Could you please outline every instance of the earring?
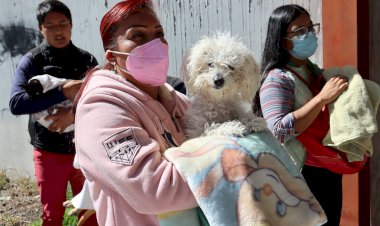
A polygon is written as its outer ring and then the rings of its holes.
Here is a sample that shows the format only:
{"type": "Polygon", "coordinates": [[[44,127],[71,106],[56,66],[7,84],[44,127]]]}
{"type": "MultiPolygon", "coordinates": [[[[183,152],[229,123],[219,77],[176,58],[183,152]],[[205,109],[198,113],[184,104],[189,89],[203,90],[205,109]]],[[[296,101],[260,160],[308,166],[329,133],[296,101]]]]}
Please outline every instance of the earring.
{"type": "Polygon", "coordinates": [[[114,67],[110,70],[113,72],[116,74],[117,74],[116,67],[116,63],[115,62],[111,62],[111,65],[114,67]]]}

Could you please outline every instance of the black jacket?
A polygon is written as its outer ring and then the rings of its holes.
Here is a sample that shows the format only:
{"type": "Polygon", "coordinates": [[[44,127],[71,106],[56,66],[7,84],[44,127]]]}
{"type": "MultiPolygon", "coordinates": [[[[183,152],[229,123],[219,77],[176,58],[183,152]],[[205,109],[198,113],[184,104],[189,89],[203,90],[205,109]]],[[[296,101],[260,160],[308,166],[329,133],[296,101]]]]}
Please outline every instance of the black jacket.
{"type": "MultiPolygon", "coordinates": [[[[48,74],[58,78],[77,79],[82,79],[88,69],[97,65],[97,61],[94,56],[86,51],[76,47],[71,42],[68,47],[61,49],[53,48],[45,42],[37,47],[29,51],[21,60],[16,70],[15,81],[12,87],[10,106],[12,113],[17,114],[31,114],[43,110],[60,102],[64,99],[62,92],[57,89],[47,92],[45,96],[38,100],[32,99],[28,96],[24,88],[28,80],[32,77],[36,75],[48,74]]],[[[62,134],[51,132],[45,127],[34,121],[30,117],[28,127],[32,145],[36,148],[51,152],[62,153],[75,153],[75,149],[73,139],[74,133],[72,132],[62,134]]]]}

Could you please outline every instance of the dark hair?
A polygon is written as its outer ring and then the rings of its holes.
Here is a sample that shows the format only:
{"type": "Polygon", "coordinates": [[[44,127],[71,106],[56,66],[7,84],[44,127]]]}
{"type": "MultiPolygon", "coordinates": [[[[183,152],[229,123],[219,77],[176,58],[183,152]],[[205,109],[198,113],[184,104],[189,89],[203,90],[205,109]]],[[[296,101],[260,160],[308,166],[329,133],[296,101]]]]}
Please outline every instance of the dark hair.
{"type": "Polygon", "coordinates": [[[72,23],[72,19],[70,9],[63,3],[57,0],[45,0],[38,5],[37,10],[37,17],[38,25],[41,26],[47,14],[48,14],[51,12],[56,12],[64,14],[69,20],[71,25],[72,23]]]}
{"type": "MultiPolygon", "coordinates": [[[[287,31],[289,24],[303,13],[310,15],[305,9],[298,5],[292,4],[284,5],[277,8],[273,11],[269,19],[268,23],[267,34],[264,49],[262,56],[261,65],[261,82],[263,82],[270,71],[275,68],[282,68],[289,60],[289,54],[287,50],[282,47],[281,42],[282,38],[287,35],[287,31]]],[[[259,94],[259,89],[255,95],[253,102],[252,108],[253,112],[260,116],[262,115],[259,94]]]]}
{"type": "Polygon", "coordinates": [[[287,31],[289,24],[293,21],[303,13],[309,14],[307,10],[298,5],[290,4],[291,5],[286,5],[276,8],[272,13],[269,19],[266,39],[264,49],[262,56],[261,65],[261,70],[262,80],[264,79],[269,71],[275,68],[282,68],[289,60],[289,55],[288,51],[281,46],[281,39],[287,35],[287,31]]]}

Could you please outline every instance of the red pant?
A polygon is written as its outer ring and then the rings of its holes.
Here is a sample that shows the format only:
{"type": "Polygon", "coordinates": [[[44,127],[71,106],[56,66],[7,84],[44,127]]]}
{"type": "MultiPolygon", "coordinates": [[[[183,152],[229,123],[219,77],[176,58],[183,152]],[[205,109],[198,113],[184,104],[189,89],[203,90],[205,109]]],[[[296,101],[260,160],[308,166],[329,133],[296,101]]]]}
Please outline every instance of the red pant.
{"type": "Polygon", "coordinates": [[[43,206],[43,226],[49,226],[47,225],[58,226],[62,225],[62,222],[65,210],[63,203],[66,199],[66,192],[69,181],[74,195],[79,193],[81,191],[84,181],[84,177],[81,171],[73,167],[74,154],[61,154],[49,152],[37,149],[34,149],[34,158],[35,174],[40,195],[41,202],[43,206]]]}

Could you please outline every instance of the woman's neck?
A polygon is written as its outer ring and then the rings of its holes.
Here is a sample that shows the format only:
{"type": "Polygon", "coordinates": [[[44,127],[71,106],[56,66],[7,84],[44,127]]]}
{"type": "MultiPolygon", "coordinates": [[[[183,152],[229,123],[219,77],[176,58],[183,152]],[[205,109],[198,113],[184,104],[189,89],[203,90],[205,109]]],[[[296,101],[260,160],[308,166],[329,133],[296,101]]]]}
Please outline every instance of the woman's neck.
{"type": "Polygon", "coordinates": [[[140,89],[140,90],[144,92],[150,96],[155,100],[158,100],[159,96],[159,87],[154,87],[142,84],[138,82],[137,83],[135,79],[134,81],[128,81],[130,82],[140,89]]]}
{"type": "Polygon", "coordinates": [[[150,96],[155,100],[158,100],[158,89],[159,91],[158,87],[151,87],[143,86],[139,86],[139,88],[150,96]]]}
{"type": "Polygon", "coordinates": [[[296,58],[291,55],[290,56],[290,60],[289,60],[292,64],[296,66],[296,67],[305,66],[307,65],[308,59],[302,60],[296,58]]]}

